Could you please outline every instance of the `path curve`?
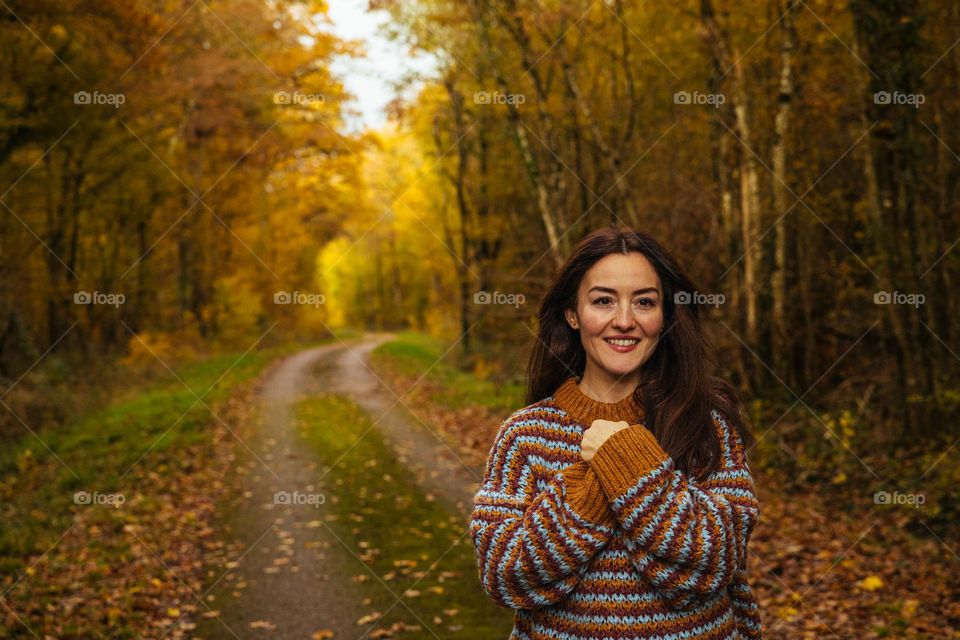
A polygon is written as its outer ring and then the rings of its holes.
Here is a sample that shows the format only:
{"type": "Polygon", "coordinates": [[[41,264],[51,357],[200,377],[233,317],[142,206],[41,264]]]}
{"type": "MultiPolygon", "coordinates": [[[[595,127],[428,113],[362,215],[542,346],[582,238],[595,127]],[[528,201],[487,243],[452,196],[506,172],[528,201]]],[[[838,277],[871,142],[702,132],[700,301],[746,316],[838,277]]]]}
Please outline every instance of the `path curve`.
{"type": "MultiPolygon", "coordinates": [[[[239,459],[250,460],[244,467],[243,495],[232,508],[227,529],[243,543],[235,566],[213,587],[209,608],[220,611],[220,619],[201,620],[195,635],[212,639],[241,637],[310,638],[316,631],[333,630],[335,638],[358,638],[365,628],[356,621],[368,612],[360,603],[362,596],[350,576],[367,572],[321,522],[324,511],[298,505],[275,504],[274,496],[277,491],[325,492],[316,482],[321,461],[298,436],[292,410],[298,401],[315,393],[337,393],[350,398],[368,413],[371,421],[392,447],[400,460],[406,463],[424,488],[461,514],[468,514],[483,470],[465,465],[445,442],[407,409],[368,366],[371,351],[394,336],[381,332],[353,341],[312,348],[287,357],[270,367],[259,384],[256,435],[246,443],[260,460],[255,460],[243,445],[238,446],[239,459]]],[[[357,438],[363,437],[364,426],[357,425],[357,438]]]]}
{"type": "Polygon", "coordinates": [[[467,514],[472,507],[473,497],[482,479],[483,468],[470,465],[463,461],[454,449],[456,445],[448,445],[439,433],[408,409],[403,398],[394,394],[370,368],[370,354],[376,347],[392,338],[392,334],[372,334],[367,339],[336,354],[335,374],[331,380],[330,391],[348,396],[369,414],[376,427],[397,452],[401,460],[406,462],[423,487],[444,501],[458,513],[467,514]]]}

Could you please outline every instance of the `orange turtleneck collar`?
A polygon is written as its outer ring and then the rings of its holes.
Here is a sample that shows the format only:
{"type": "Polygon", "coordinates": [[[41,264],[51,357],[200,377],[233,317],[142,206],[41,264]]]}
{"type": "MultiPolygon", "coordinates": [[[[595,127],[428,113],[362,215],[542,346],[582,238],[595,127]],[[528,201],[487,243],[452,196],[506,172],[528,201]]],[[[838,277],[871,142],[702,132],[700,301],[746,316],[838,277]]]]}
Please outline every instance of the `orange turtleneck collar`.
{"type": "Polygon", "coordinates": [[[630,424],[643,424],[644,410],[636,395],[632,393],[619,401],[611,403],[595,400],[586,395],[580,390],[577,379],[573,376],[569,376],[558,388],[553,395],[556,403],[572,417],[588,426],[595,420],[602,419],[613,421],[625,421],[630,424]]]}

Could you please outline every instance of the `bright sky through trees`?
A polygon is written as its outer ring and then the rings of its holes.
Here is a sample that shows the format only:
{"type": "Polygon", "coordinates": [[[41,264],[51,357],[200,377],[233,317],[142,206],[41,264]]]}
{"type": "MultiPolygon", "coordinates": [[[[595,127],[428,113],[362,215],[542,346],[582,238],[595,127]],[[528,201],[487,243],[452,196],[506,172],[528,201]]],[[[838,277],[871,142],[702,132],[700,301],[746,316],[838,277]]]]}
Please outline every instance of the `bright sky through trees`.
{"type": "MultiPolygon", "coordinates": [[[[365,128],[379,128],[386,120],[384,108],[397,95],[394,87],[407,74],[430,74],[436,66],[433,57],[411,51],[403,44],[390,40],[382,31],[381,27],[391,19],[389,13],[381,10],[367,12],[367,0],[332,0],[329,4],[329,15],[333,25],[327,24],[323,27],[344,40],[361,42],[367,54],[365,58],[338,57],[330,67],[343,81],[346,89],[354,96],[354,100],[347,104],[347,123],[349,128],[355,131],[365,128]]],[[[412,97],[421,83],[417,82],[403,92],[405,97],[412,97]]]]}

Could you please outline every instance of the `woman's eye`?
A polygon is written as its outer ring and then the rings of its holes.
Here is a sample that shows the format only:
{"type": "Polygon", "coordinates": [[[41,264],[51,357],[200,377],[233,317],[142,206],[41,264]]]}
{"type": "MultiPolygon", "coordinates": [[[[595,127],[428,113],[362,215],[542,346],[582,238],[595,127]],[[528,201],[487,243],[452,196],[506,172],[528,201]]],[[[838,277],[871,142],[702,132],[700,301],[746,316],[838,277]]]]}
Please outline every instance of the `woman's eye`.
{"type": "Polygon", "coordinates": [[[612,299],[608,296],[603,296],[594,300],[594,304],[600,304],[606,301],[608,302],[612,299]]]}
{"type": "Polygon", "coordinates": [[[637,303],[644,307],[649,308],[655,306],[656,302],[654,299],[646,297],[646,298],[637,299],[637,303]]]}

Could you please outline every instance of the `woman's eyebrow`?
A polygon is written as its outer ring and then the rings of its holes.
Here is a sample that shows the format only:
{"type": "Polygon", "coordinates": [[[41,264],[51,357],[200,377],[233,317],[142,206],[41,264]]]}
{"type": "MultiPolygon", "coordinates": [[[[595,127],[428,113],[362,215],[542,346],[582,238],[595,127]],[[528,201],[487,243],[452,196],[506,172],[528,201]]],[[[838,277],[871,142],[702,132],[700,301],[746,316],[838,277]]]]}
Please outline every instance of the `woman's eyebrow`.
{"type": "MultiPolygon", "coordinates": [[[[610,293],[618,293],[615,289],[598,285],[590,288],[589,293],[595,290],[610,293]]],[[[638,289],[633,292],[634,294],[651,292],[652,293],[660,293],[656,287],[645,287],[647,288],[638,289]]]]}

